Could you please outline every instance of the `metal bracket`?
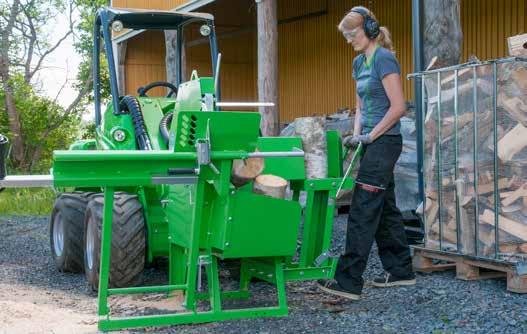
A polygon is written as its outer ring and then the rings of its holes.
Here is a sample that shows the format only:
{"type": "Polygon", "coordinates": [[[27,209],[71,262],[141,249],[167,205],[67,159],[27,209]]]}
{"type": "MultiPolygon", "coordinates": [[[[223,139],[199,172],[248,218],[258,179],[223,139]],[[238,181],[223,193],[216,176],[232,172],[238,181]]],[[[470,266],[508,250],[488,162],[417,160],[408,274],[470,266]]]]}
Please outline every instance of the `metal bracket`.
{"type": "Polygon", "coordinates": [[[319,255],[314,261],[315,266],[320,267],[325,261],[331,257],[332,257],[329,251],[325,251],[319,255]]]}
{"type": "Polygon", "coordinates": [[[197,262],[198,268],[198,275],[197,279],[198,281],[197,286],[198,284],[197,289],[198,291],[202,291],[202,266],[209,265],[211,264],[211,261],[209,256],[207,255],[200,255],[198,258],[198,264],[197,262]]]}
{"type": "Polygon", "coordinates": [[[210,151],[211,151],[210,131],[210,119],[207,120],[206,134],[205,139],[198,139],[196,145],[197,156],[198,168],[198,175],[202,165],[207,165],[212,169],[215,174],[219,175],[220,173],[216,166],[212,163],[210,151]]]}

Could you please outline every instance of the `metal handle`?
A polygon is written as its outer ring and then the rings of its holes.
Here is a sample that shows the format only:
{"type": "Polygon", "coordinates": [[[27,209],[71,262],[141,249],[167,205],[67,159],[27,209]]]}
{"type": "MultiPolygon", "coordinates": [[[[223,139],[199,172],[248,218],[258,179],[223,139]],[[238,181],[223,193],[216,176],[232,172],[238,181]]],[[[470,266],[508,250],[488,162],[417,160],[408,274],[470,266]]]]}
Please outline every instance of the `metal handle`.
{"type": "MultiPolygon", "coordinates": [[[[362,143],[359,143],[350,163],[346,172],[342,179],[342,180],[337,190],[337,192],[335,198],[338,198],[338,196],[344,183],[354,167],[357,161],[358,157],[362,151],[363,146],[362,143]]],[[[344,156],[344,161],[349,151],[349,148],[344,156]]]]}

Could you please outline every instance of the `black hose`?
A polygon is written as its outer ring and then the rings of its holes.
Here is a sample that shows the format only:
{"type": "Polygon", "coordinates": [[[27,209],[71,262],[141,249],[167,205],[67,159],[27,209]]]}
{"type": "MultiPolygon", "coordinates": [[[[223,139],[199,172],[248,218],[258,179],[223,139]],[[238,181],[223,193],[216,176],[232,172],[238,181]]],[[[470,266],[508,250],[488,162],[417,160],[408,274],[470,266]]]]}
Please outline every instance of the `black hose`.
{"type": "Polygon", "coordinates": [[[159,126],[160,133],[164,141],[167,146],[169,145],[169,135],[168,124],[172,122],[173,116],[173,112],[168,112],[170,113],[165,114],[163,118],[161,120],[159,126]]]}
{"type": "Polygon", "coordinates": [[[130,113],[134,127],[137,144],[140,150],[152,150],[152,146],[146,130],[142,113],[140,105],[138,100],[133,96],[123,96],[120,102],[120,109],[124,111],[128,111],[130,113]]]}

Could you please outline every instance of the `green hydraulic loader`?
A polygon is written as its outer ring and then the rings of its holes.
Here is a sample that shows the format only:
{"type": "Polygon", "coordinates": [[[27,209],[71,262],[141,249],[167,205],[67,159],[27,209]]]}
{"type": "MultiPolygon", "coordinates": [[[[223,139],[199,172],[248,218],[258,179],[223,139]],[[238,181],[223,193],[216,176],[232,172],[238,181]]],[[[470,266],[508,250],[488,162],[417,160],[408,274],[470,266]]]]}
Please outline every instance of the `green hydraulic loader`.
{"type": "MultiPolygon", "coordinates": [[[[4,166],[9,140],[0,135],[0,187],[52,187],[60,193],[51,212],[50,233],[51,252],[59,271],[84,272],[89,285],[98,292],[99,329],[105,331],[136,327],[173,325],[249,318],[287,315],[286,282],[333,278],[337,260],[331,253],[331,240],[337,192],[341,189],[352,189],[355,181],[342,171],[344,154],[340,137],[336,131],[327,131],[328,178],[306,179],[302,141],[299,137],[260,137],[260,113],[247,111],[227,111],[231,107],[252,108],[266,103],[237,103],[220,101],[219,72],[220,63],[213,17],[209,14],[103,8],[98,11],[95,21],[93,55],[94,98],[96,134],[94,139],[75,141],[67,151],[55,151],[50,175],[6,176],[4,166]],[[176,31],[176,82],[154,82],[138,89],[138,96],[120,96],[112,38],[120,34],[140,34],[145,30],[176,31]],[[169,299],[177,290],[184,295],[183,312],[121,317],[111,311],[107,297],[114,295],[164,293],[169,299]],[[231,180],[233,161],[257,157],[265,160],[264,173],[281,177],[289,182],[293,197],[284,199],[254,193],[252,182],[236,187],[231,180]],[[193,70],[189,81],[184,81],[182,61],[183,53],[183,36],[190,36],[210,48],[209,69],[199,69],[212,75],[201,77],[193,70]],[[276,286],[277,302],[275,306],[224,308],[221,302],[227,299],[250,299],[250,283],[254,278],[276,286]],[[159,258],[168,258],[168,281],[165,285],[141,286],[144,267],[159,258]],[[225,260],[240,261],[239,288],[227,291],[221,288],[218,272],[218,263],[225,260]],[[108,63],[111,95],[105,110],[101,111],[101,60],[108,63]],[[159,87],[169,92],[163,97],[148,96],[149,91],[159,87]],[[307,195],[304,207],[299,201],[301,191],[307,195]]],[[[354,166],[359,154],[357,149],[348,172],[354,166]]],[[[201,57],[198,63],[205,68],[201,57]]]]}

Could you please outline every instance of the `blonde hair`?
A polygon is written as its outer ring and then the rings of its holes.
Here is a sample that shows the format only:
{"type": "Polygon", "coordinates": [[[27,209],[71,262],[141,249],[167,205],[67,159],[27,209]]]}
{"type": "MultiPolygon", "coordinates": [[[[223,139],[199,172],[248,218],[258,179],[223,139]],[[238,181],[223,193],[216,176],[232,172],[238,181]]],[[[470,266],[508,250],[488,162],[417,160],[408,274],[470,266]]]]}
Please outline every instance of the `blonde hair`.
{"type": "MultiPolygon", "coordinates": [[[[356,12],[354,12],[352,8],[344,17],[341,21],[338,26],[339,31],[343,32],[346,31],[350,31],[358,27],[363,27],[364,23],[364,19],[362,15],[356,12]]],[[[381,46],[393,52],[394,50],[393,44],[389,30],[385,26],[381,26],[379,35],[374,40],[381,46]]],[[[368,9],[366,9],[369,16],[376,20],[375,15],[368,9]]]]}

